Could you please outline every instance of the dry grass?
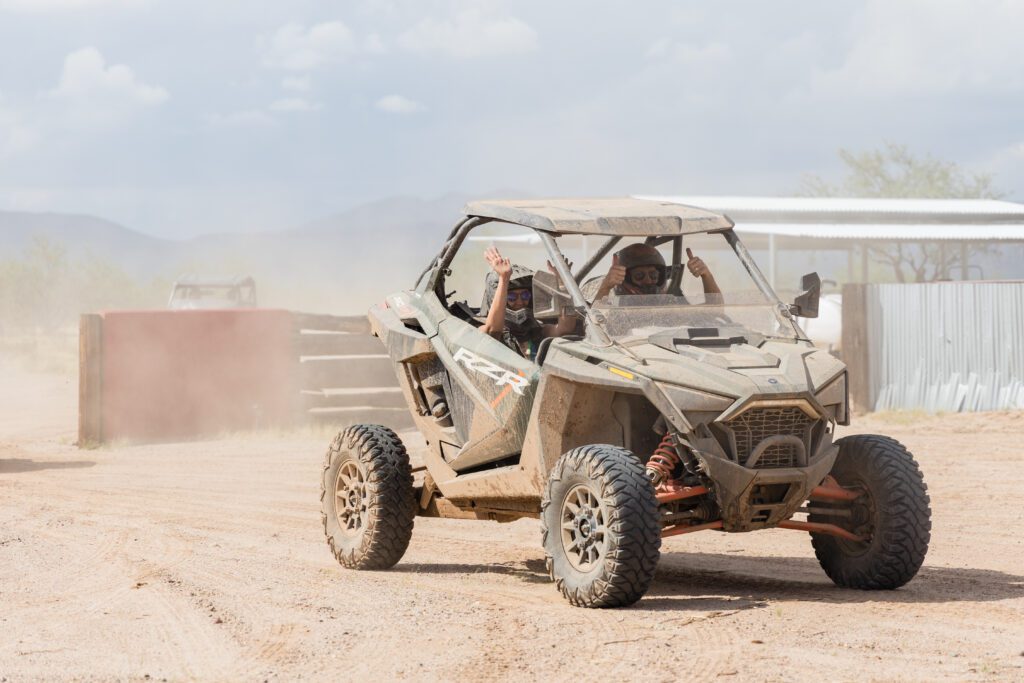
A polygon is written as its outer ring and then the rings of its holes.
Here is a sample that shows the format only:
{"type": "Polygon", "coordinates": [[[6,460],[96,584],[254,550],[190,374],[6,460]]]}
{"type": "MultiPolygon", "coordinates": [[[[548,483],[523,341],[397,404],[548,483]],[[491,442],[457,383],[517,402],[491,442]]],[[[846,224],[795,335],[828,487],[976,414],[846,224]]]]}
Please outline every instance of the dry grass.
{"type": "Polygon", "coordinates": [[[78,329],[73,327],[65,327],[53,332],[29,332],[12,335],[0,336],[0,355],[29,371],[68,376],[78,376],[78,329]]]}

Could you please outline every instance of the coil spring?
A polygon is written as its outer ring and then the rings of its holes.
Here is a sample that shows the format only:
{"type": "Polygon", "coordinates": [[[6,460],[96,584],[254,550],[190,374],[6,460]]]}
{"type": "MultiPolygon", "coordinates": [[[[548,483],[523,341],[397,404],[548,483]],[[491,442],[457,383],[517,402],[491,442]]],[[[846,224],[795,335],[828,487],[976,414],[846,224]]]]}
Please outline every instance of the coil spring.
{"type": "Polygon", "coordinates": [[[646,469],[652,480],[656,485],[667,479],[671,479],[675,469],[682,461],[676,450],[671,432],[667,432],[656,449],[649,458],[646,464],[646,469]]]}

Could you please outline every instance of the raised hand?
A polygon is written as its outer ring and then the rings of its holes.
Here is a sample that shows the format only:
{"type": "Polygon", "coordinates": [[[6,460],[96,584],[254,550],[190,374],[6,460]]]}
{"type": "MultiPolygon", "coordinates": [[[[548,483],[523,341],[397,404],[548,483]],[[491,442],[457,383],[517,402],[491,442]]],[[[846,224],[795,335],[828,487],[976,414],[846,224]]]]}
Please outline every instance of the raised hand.
{"type": "Polygon", "coordinates": [[[686,247],[687,260],[687,268],[694,276],[703,278],[706,275],[710,275],[710,270],[701,258],[694,256],[690,247],[686,247]]]}
{"type": "Polygon", "coordinates": [[[604,279],[603,284],[609,288],[613,288],[624,283],[626,276],[626,268],[620,264],[618,254],[613,255],[612,264],[607,274],[604,279]]]}
{"type": "Polygon", "coordinates": [[[501,255],[497,248],[492,246],[487,248],[483,255],[494,272],[502,278],[509,278],[512,268],[509,260],[501,255]]]}
{"type": "Polygon", "coordinates": [[[595,301],[603,298],[607,296],[617,287],[624,283],[626,276],[626,268],[620,264],[618,254],[613,254],[612,265],[602,281],[595,297],[595,301]]]}
{"type": "MultiPolygon", "coordinates": [[[[560,289],[565,289],[565,285],[556,269],[549,259],[547,262],[547,268],[549,272],[557,277],[558,281],[558,285],[560,289]]],[[[562,255],[562,258],[569,271],[571,272],[573,264],[568,258],[562,255]]]]}
{"type": "MultiPolygon", "coordinates": [[[[558,274],[556,269],[550,260],[547,260],[547,267],[549,272],[555,275],[559,275],[558,274]]],[[[562,258],[568,269],[571,271],[574,263],[562,254],[562,258]]]]}
{"type": "Polygon", "coordinates": [[[705,294],[716,294],[721,295],[721,290],[717,283],[713,274],[706,264],[698,257],[694,256],[690,248],[686,248],[687,259],[687,267],[694,276],[701,278],[703,287],[705,294]]]}

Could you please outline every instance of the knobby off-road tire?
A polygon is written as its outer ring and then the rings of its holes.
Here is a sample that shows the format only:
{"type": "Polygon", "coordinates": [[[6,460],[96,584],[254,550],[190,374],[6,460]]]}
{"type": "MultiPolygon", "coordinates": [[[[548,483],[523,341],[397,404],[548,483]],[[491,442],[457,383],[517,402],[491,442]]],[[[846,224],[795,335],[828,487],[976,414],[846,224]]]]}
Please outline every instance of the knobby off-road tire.
{"type": "Polygon", "coordinates": [[[922,566],[930,539],[931,520],[930,501],[922,475],[911,453],[895,439],[876,435],[854,435],[838,440],[839,453],[831,474],[842,487],[864,489],[865,495],[851,504],[829,504],[822,506],[852,511],[853,517],[839,517],[815,514],[809,515],[809,521],[837,524],[869,539],[865,544],[823,534],[811,534],[816,556],[827,575],[839,586],[860,589],[895,589],[909,582],[922,566]]]}
{"type": "Polygon", "coordinates": [[[541,518],[547,570],[564,597],[573,605],[583,607],[613,607],[629,605],[640,599],[648,589],[658,564],[661,539],[658,506],[653,487],[638,459],[628,451],[612,445],[591,445],[574,449],[562,455],[551,472],[541,507],[541,518]]]}
{"type": "Polygon", "coordinates": [[[392,430],[378,425],[354,425],[339,433],[327,451],[322,473],[321,486],[322,519],[327,540],[333,554],[343,566],[356,569],[388,569],[398,562],[406,550],[411,538],[416,507],[410,462],[404,445],[392,430]]]}

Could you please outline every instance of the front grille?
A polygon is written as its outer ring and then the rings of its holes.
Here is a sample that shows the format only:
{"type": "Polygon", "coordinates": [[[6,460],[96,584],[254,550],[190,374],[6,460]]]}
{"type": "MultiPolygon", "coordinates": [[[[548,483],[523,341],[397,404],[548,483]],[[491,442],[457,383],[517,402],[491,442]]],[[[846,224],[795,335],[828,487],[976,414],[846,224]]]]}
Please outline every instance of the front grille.
{"type": "MultiPolygon", "coordinates": [[[[754,448],[766,438],[778,435],[796,436],[802,440],[809,455],[811,428],[816,421],[797,406],[772,407],[752,408],[723,424],[733,434],[735,447],[734,455],[737,463],[744,464],[754,448]]],[[[754,465],[755,469],[785,468],[797,466],[797,446],[783,443],[769,446],[754,465]]]]}
{"type": "Polygon", "coordinates": [[[769,447],[762,453],[754,467],[758,469],[783,468],[796,466],[796,448],[790,444],[777,444],[769,447]]]}

